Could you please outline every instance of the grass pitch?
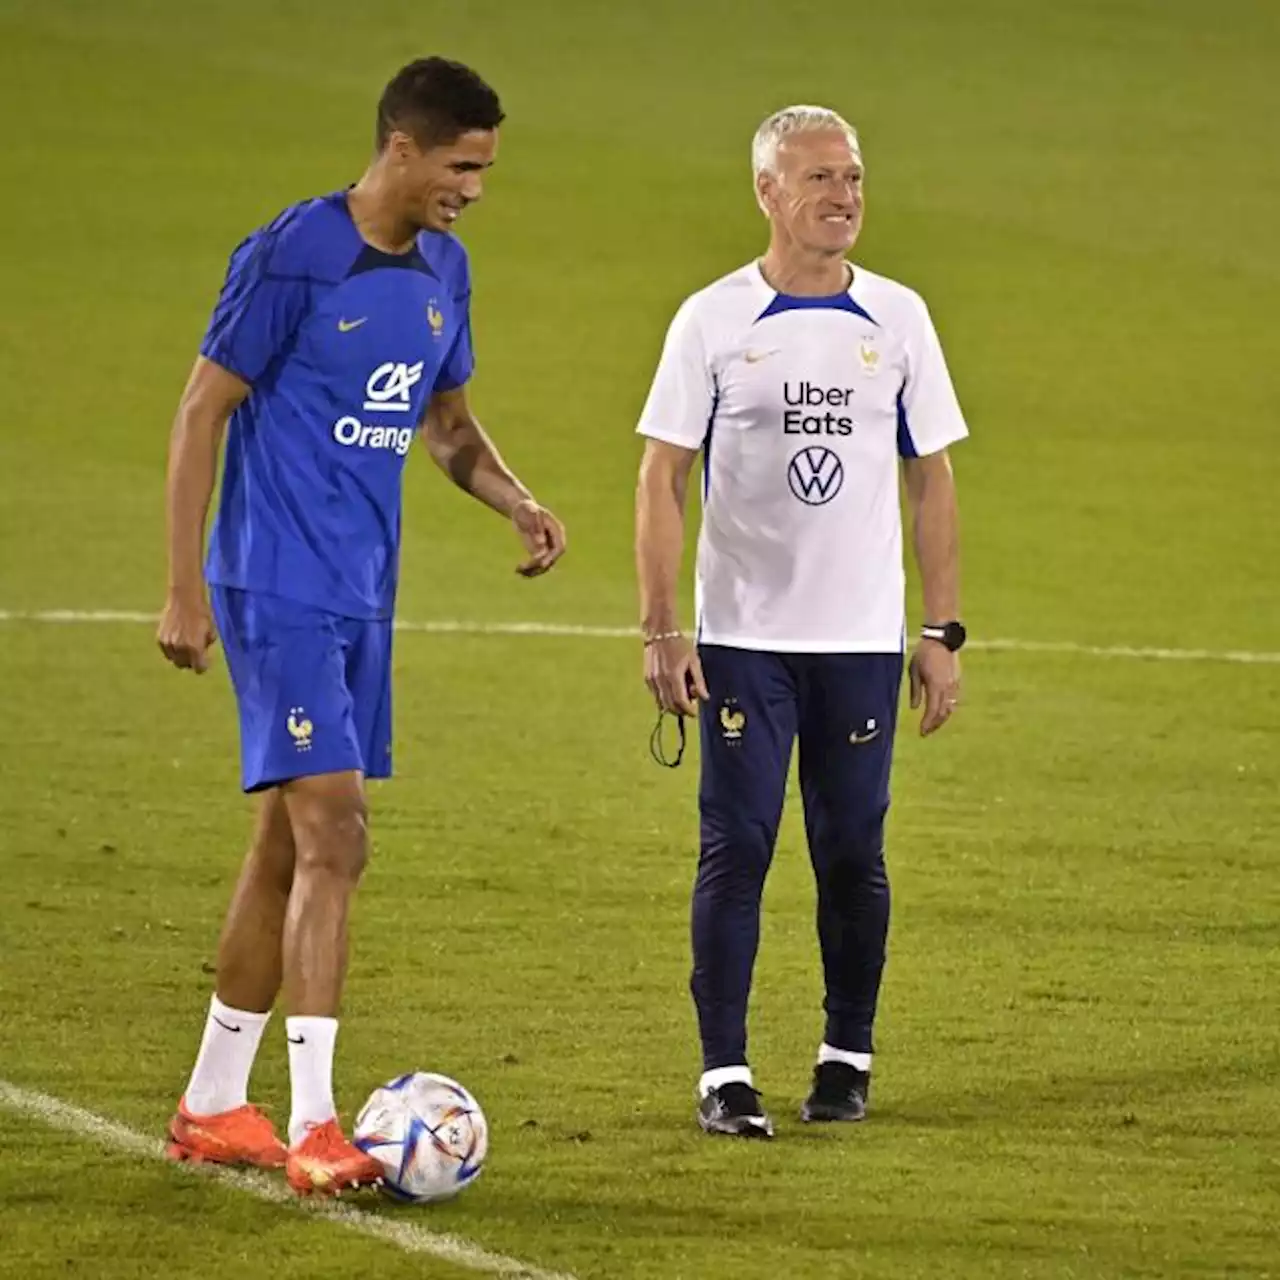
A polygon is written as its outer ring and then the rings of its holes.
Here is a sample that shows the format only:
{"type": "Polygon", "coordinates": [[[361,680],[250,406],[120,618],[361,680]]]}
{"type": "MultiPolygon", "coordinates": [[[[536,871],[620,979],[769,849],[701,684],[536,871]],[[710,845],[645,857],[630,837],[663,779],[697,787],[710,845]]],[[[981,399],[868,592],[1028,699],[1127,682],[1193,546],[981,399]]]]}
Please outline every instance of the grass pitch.
{"type": "MultiPolygon", "coordinates": [[[[1265,652],[1279,650],[1275,526],[1279,189],[1266,159],[1280,153],[1280,18],[1262,3],[1070,3],[1042,11],[1000,0],[833,9],[813,4],[364,3],[8,3],[0,9],[7,258],[0,321],[0,610],[155,610],[163,584],[161,486],[167,425],[231,246],[287,202],[353,180],[365,159],[377,89],[399,63],[429,50],[471,59],[501,89],[510,117],[487,199],[463,227],[476,272],[477,403],[506,455],[570,527],[571,555],[547,582],[516,581],[512,538],[418,458],[407,474],[404,618],[626,625],[634,618],[629,546],[636,417],[668,317],[681,296],[756,253],[762,229],[750,197],[746,144],[760,117],[790,100],[830,101],[861,126],[869,168],[865,263],[923,289],[934,311],[975,436],[956,452],[965,530],[967,619],[976,637],[1265,652]]],[[[708,1142],[693,1127],[696,1037],[685,987],[696,760],[670,774],[647,762],[649,717],[634,643],[605,638],[408,634],[397,640],[397,778],[374,795],[375,856],[356,911],[354,961],[339,1047],[340,1104],[350,1113],[380,1080],[412,1067],[449,1071],[478,1093],[495,1127],[490,1169],[453,1205],[377,1212],[583,1279],[1264,1276],[1278,1272],[1276,1118],[1280,665],[979,651],[966,658],[967,707],[937,741],[901,740],[889,847],[896,902],[871,1121],[853,1131],[807,1130],[794,1119],[821,1026],[812,891],[796,808],[787,815],[770,884],[752,1025],[753,1062],[781,1134],[772,1146],[708,1142]]],[[[199,682],[164,669],[143,624],[1,623],[0,1076],[158,1136],[197,1044],[218,925],[249,825],[236,783],[234,710],[220,669],[199,682]]],[[[464,1271],[0,1110],[0,1273],[27,1276],[302,1276],[463,1277],[464,1271]]],[[[272,1026],[254,1080],[261,1100],[287,1110],[283,1031],[272,1026]]]]}

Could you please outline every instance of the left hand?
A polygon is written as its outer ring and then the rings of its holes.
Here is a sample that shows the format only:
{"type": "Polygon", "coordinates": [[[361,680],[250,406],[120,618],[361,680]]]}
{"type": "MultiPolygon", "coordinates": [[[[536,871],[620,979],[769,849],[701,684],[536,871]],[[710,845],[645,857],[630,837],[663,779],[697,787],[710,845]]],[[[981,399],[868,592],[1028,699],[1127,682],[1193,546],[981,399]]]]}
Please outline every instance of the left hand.
{"type": "Polygon", "coordinates": [[[928,736],[947,723],[958,704],[961,683],[960,658],[936,640],[924,639],[919,642],[910,660],[909,668],[910,688],[910,705],[913,710],[925,705],[920,725],[920,736],[928,736]]]}
{"type": "Polygon", "coordinates": [[[532,497],[521,501],[512,509],[511,520],[529,555],[528,559],[518,566],[516,571],[524,577],[536,577],[548,571],[564,553],[566,546],[566,537],[563,525],[550,511],[540,505],[532,497]]]}

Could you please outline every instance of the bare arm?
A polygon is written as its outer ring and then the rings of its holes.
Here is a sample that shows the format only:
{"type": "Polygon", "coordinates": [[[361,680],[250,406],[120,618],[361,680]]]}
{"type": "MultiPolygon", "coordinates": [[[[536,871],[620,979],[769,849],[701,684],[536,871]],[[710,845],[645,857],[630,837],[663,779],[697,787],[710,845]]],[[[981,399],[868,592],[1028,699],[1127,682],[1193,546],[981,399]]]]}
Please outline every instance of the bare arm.
{"type": "Polygon", "coordinates": [[[906,492],[912,516],[914,550],[922,581],[924,620],[930,623],[941,623],[959,618],[959,545],[957,496],[949,455],[945,450],[925,457],[906,459],[903,464],[906,492]]]}
{"type": "Polygon", "coordinates": [[[635,548],[642,630],[645,640],[645,679],[663,709],[685,715],[696,714],[695,697],[705,699],[707,692],[698,659],[689,640],[681,634],[677,618],[678,585],[684,544],[684,518],[688,481],[698,451],[651,439],[646,444],[640,468],[636,499],[636,535],[635,548]]]}
{"type": "Polygon", "coordinates": [[[204,588],[202,568],[205,528],[217,471],[219,449],[230,416],[251,390],[240,378],[205,357],[198,357],[183,392],[171,431],[166,486],[168,575],[167,598],[156,638],[165,656],[177,666],[202,671],[207,667],[207,650],[215,637],[204,588]]]}
{"type": "Polygon", "coordinates": [[[636,535],[635,550],[640,599],[641,627],[646,637],[678,630],[677,613],[678,584],[684,545],[684,518],[688,481],[698,452],[651,438],[646,444],[640,467],[636,498],[636,535]]]}
{"type": "Polygon", "coordinates": [[[434,394],[429,402],[422,429],[423,440],[434,461],[457,486],[513,522],[529,553],[529,559],[517,568],[523,576],[537,576],[551,567],[563,554],[566,544],[564,528],[552,513],[541,506],[508,467],[470,409],[465,386],[434,394]]]}
{"type": "MultiPolygon", "coordinates": [[[[904,460],[903,467],[907,498],[912,516],[914,549],[921,577],[925,622],[939,624],[959,618],[959,553],[958,508],[954,478],[946,450],[931,455],[904,460]]],[[[947,722],[958,700],[960,684],[960,658],[937,641],[925,639],[918,644],[910,662],[911,706],[925,705],[920,734],[927,736],[947,722]]]]}
{"type": "Polygon", "coordinates": [[[434,393],[429,403],[423,427],[423,439],[434,461],[459,487],[504,516],[510,517],[518,503],[532,501],[532,494],[505,465],[497,451],[470,409],[464,386],[454,390],[434,393]]]}

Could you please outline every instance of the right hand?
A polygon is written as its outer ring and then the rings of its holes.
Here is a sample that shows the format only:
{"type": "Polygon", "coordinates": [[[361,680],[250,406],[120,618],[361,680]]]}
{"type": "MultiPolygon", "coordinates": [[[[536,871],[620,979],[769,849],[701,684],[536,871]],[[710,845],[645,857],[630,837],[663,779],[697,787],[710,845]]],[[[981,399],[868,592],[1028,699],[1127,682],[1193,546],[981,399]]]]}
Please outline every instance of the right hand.
{"type": "Polygon", "coordinates": [[[157,642],[166,659],[178,668],[194,670],[198,674],[208,669],[208,651],[217,638],[212,616],[205,593],[201,590],[196,593],[170,593],[166,600],[157,631],[157,642]]]}
{"type": "Polygon", "coordinates": [[[647,644],[644,653],[645,681],[662,711],[682,716],[695,716],[697,711],[696,701],[707,701],[709,695],[698,656],[693,646],[687,638],[681,635],[647,644]]]}

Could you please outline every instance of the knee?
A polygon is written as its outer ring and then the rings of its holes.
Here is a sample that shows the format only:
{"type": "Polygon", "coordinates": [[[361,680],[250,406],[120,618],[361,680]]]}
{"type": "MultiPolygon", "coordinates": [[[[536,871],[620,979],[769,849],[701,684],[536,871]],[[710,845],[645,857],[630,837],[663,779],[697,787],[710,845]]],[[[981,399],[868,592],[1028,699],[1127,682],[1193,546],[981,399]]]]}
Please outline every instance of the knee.
{"type": "Polygon", "coordinates": [[[712,892],[760,892],[772,858],[776,836],[776,824],[742,813],[708,813],[703,814],[698,880],[699,889],[712,892]]]}
{"type": "Polygon", "coordinates": [[[282,796],[275,791],[267,793],[250,848],[249,861],[257,880],[270,886],[287,897],[293,879],[295,860],[295,846],[288,813],[282,796]]]}
{"type": "Polygon", "coordinates": [[[290,805],[296,854],[296,869],[299,874],[316,873],[331,875],[354,882],[359,879],[368,861],[368,811],[363,795],[357,791],[310,797],[303,803],[290,805]]]}
{"type": "Polygon", "coordinates": [[[848,831],[840,834],[821,851],[815,851],[815,861],[827,872],[823,878],[831,888],[837,891],[844,887],[861,889],[887,887],[888,880],[884,854],[883,832],[879,829],[872,831],[848,831]]]}

